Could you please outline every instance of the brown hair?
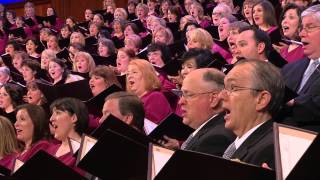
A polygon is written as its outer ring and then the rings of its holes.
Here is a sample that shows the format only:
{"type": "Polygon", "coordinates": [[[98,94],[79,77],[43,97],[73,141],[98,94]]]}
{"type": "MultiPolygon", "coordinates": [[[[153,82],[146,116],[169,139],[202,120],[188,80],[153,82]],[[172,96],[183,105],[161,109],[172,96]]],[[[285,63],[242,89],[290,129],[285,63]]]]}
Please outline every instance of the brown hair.
{"type": "Polygon", "coordinates": [[[98,65],[100,66],[98,66],[90,72],[90,77],[94,76],[92,75],[98,76],[103,78],[106,83],[107,83],[109,87],[110,86],[113,84],[117,85],[118,87],[122,87],[121,86],[114,72],[110,67],[106,66],[98,65]]]}
{"type": "Polygon", "coordinates": [[[15,131],[13,126],[11,122],[6,117],[0,116],[0,153],[0,157],[3,157],[11,154],[17,151],[18,149],[18,143],[16,137],[15,131]]]}

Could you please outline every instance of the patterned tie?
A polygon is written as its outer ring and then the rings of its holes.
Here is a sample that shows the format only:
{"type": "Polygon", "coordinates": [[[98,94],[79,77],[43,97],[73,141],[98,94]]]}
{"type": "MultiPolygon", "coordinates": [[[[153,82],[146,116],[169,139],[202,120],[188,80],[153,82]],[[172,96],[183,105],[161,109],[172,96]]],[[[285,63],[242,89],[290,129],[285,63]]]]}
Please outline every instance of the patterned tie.
{"type": "Polygon", "coordinates": [[[319,61],[317,60],[313,60],[313,61],[310,66],[311,67],[308,67],[304,74],[301,82],[300,85],[298,92],[299,94],[300,92],[303,88],[306,83],[310,77],[316,69],[319,64],[319,61]]]}
{"type": "Polygon", "coordinates": [[[235,142],[233,142],[233,143],[229,145],[227,149],[225,151],[223,155],[223,158],[228,159],[230,159],[235,152],[236,150],[235,142]]]}
{"type": "Polygon", "coordinates": [[[185,150],[186,147],[192,139],[193,138],[193,134],[190,134],[188,138],[182,143],[184,144],[182,144],[180,149],[183,150],[185,150]]]}

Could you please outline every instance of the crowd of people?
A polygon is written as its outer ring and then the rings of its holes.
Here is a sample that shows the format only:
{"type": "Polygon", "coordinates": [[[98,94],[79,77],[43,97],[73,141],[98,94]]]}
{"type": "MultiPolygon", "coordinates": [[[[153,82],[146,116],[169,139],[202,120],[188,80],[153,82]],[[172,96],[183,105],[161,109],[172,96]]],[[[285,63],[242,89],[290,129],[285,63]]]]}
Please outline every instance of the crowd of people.
{"type": "Polygon", "coordinates": [[[275,169],[273,130],[272,121],[318,132],[320,131],[320,72],[318,67],[320,62],[320,1],[304,0],[246,0],[242,1],[224,0],[148,0],[144,2],[129,0],[126,8],[117,7],[114,0],[104,0],[101,10],[85,9],[83,21],[78,22],[72,17],[60,18],[53,7],[48,8],[46,15],[42,17],[35,14],[35,5],[28,1],[24,7],[24,17],[16,16],[15,12],[0,5],[0,108],[0,165],[13,171],[15,159],[27,162],[38,150],[44,150],[83,176],[87,173],[76,165],[76,160],[69,146],[69,138],[80,143],[82,134],[89,134],[94,130],[111,114],[143,134],[147,135],[171,114],[175,113],[183,119],[183,123],[195,130],[184,143],[166,135],[158,143],[167,148],[195,151],[223,157],[227,159],[236,159],[259,166],[275,169]]]}

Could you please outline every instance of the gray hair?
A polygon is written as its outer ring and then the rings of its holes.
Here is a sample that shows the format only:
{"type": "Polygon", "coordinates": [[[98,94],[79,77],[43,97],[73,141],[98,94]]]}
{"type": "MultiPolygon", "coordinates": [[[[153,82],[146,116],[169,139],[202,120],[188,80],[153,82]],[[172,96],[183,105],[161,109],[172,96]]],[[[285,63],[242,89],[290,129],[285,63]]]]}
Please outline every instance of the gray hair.
{"type": "Polygon", "coordinates": [[[2,66],[4,67],[0,67],[0,73],[3,73],[5,75],[10,76],[10,69],[8,67],[2,66]]]}
{"type": "Polygon", "coordinates": [[[307,16],[311,16],[312,15],[320,24],[320,5],[315,5],[313,6],[312,6],[303,11],[301,15],[301,18],[303,18],[307,16]]]}
{"type": "Polygon", "coordinates": [[[220,91],[222,91],[224,87],[224,82],[225,74],[220,71],[217,70],[212,68],[207,68],[202,77],[202,79],[204,82],[212,84],[212,86],[216,89],[220,91]]]}
{"type": "Polygon", "coordinates": [[[110,55],[116,53],[116,49],[113,41],[109,39],[105,38],[100,38],[98,41],[99,44],[100,42],[103,46],[107,47],[110,55]]]}
{"type": "MultiPolygon", "coordinates": [[[[282,102],[284,95],[285,85],[284,80],[279,69],[275,66],[272,64],[268,62],[257,60],[243,60],[238,62],[236,66],[237,66],[245,64],[249,64],[253,68],[251,81],[253,82],[253,88],[260,90],[264,90],[269,92],[271,95],[271,99],[269,103],[266,108],[266,111],[270,113],[272,116],[276,115],[280,108],[281,108],[282,102]]],[[[259,92],[253,91],[251,92],[255,93],[259,92]]]]}

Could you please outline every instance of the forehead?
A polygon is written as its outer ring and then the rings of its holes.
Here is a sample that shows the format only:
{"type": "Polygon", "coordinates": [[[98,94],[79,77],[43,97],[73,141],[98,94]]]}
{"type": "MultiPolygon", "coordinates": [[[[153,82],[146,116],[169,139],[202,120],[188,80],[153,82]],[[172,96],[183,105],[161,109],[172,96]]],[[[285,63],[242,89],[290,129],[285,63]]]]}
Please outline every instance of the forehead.
{"type": "Polygon", "coordinates": [[[253,70],[251,65],[247,64],[242,64],[234,67],[226,76],[224,81],[226,82],[224,83],[237,82],[250,82],[251,80],[251,75],[252,70],[253,70]]]}
{"type": "Polygon", "coordinates": [[[320,25],[320,20],[317,20],[317,19],[312,16],[314,15],[308,15],[310,16],[306,16],[302,18],[302,24],[305,25],[320,25]]]}
{"type": "Polygon", "coordinates": [[[118,101],[120,101],[116,98],[112,98],[114,99],[110,99],[106,101],[105,102],[103,108],[104,111],[109,110],[109,111],[113,109],[118,109],[118,101]]]}
{"type": "Polygon", "coordinates": [[[249,30],[248,30],[241,32],[238,37],[237,40],[238,41],[243,41],[252,40],[253,38],[253,33],[254,35],[253,31],[249,30]]]}

